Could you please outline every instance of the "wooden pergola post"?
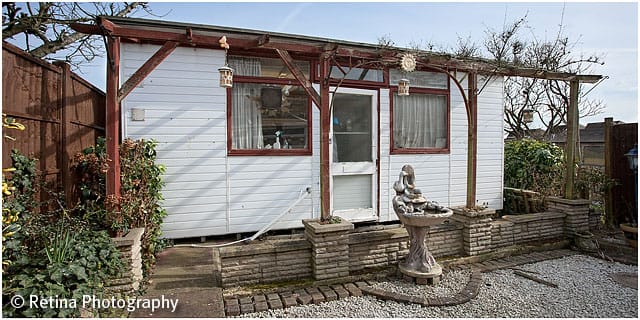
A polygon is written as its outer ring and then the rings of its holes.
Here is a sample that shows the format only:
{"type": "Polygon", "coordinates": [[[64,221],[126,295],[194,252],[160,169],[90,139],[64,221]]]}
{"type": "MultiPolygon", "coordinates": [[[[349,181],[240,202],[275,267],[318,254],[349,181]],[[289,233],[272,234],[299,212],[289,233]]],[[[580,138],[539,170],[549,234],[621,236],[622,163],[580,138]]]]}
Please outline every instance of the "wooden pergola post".
{"type": "Polygon", "coordinates": [[[320,173],[321,205],[321,219],[325,220],[331,215],[330,206],[330,198],[331,194],[330,185],[330,173],[329,150],[330,146],[329,142],[330,136],[331,114],[330,107],[329,90],[330,83],[329,79],[330,69],[330,60],[329,51],[320,55],[320,134],[320,173]]]}
{"type": "Polygon", "coordinates": [[[570,80],[570,95],[569,104],[567,112],[567,137],[565,147],[565,161],[566,165],[564,197],[567,199],[573,199],[575,195],[574,185],[575,175],[576,151],[576,144],[578,140],[579,126],[578,94],[579,86],[579,80],[570,80]]]}
{"type": "Polygon", "coordinates": [[[468,139],[467,162],[467,185],[466,208],[473,208],[476,204],[477,158],[477,78],[477,74],[471,71],[468,76],[468,110],[467,114],[468,118],[468,139]]]}
{"type": "Polygon", "coordinates": [[[120,102],[118,97],[120,66],[120,37],[108,37],[107,51],[108,51],[106,90],[106,106],[105,110],[106,114],[105,134],[106,138],[106,151],[110,161],[108,170],[106,176],[106,196],[114,196],[119,199],[121,194],[120,191],[120,161],[119,157],[120,123],[120,102]]]}

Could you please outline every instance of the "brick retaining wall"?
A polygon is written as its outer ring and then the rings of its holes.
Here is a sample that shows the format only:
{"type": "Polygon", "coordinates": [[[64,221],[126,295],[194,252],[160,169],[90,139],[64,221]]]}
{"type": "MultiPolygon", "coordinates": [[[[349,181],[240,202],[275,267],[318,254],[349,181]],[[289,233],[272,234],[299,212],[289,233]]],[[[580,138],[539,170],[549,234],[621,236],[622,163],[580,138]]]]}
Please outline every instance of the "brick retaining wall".
{"type": "Polygon", "coordinates": [[[349,252],[350,266],[349,271],[352,273],[359,273],[364,272],[368,269],[383,267],[396,264],[400,259],[408,254],[408,234],[404,228],[390,229],[360,232],[350,234],[349,243],[349,252]]]}
{"type": "Polygon", "coordinates": [[[564,232],[564,223],[565,213],[555,212],[543,212],[538,213],[519,215],[507,215],[502,217],[502,219],[491,222],[491,248],[496,249],[533,241],[547,240],[562,237],[564,232]]]}
{"type": "Polygon", "coordinates": [[[304,238],[299,239],[277,240],[269,240],[251,244],[220,248],[216,249],[217,262],[221,280],[221,285],[225,288],[235,286],[261,284],[312,278],[311,255],[311,244],[304,238]]]}
{"type": "MultiPolygon", "coordinates": [[[[386,226],[367,231],[355,229],[352,223],[344,221],[337,224],[321,224],[314,220],[304,220],[305,234],[298,239],[268,240],[257,243],[215,249],[214,256],[217,271],[220,275],[222,287],[264,284],[276,282],[314,279],[328,281],[396,265],[408,254],[408,234],[403,227],[386,226]]],[[[548,212],[509,216],[493,221],[492,216],[496,213],[492,210],[474,211],[456,210],[448,223],[431,227],[427,241],[428,248],[436,258],[456,256],[475,256],[491,252],[498,249],[540,241],[549,241],[564,237],[572,239],[576,232],[589,229],[589,213],[588,202],[577,200],[551,199],[548,212]]]]}
{"type": "Polygon", "coordinates": [[[125,265],[125,269],[120,278],[111,279],[108,281],[106,291],[113,293],[127,293],[135,291],[139,289],[140,283],[143,277],[142,270],[141,239],[144,232],[144,228],[136,228],[131,230],[123,237],[112,238],[112,241],[121,254],[121,259],[125,265]]]}
{"type": "Polygon", "coordinates": [[[589,230],[589,200],[572,200],[557,198],[548,198],[547,201],[548,210],[553,211],[566,213],[564,228],[565,235],[568,237],[572,237],[579,232],[585,232],[589,230]]]}
{"type": "Polygon", "coordinates": [[[602,210],[598,210],[590,209],[589,212],[589,229],[592,230],[597,230],[601,228],[602,226],[601,219],[601,215],[603,214],[602,210]]]}

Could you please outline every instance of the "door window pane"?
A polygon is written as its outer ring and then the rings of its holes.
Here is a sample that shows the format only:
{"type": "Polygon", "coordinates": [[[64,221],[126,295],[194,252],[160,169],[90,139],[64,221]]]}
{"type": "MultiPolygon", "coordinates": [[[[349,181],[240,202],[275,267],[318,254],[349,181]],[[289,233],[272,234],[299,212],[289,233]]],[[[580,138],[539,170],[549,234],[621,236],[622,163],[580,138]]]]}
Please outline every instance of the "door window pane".
{"type": "Polygon", "coordinates": [[[359,162],[372,161],[372,103],[371,96],[350,94],[343,94],[337,93],[334,98],[333,105],[333,140],[334,162],[359,162]]]}

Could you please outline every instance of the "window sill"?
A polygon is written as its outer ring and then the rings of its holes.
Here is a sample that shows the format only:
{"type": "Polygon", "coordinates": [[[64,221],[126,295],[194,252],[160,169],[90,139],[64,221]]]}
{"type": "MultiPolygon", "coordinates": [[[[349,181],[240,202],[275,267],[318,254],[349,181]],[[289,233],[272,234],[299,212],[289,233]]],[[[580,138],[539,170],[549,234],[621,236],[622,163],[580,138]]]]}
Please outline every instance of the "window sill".
{"type": "Polygon", "coordinates": [[[391,149],[390,154],[393,155],[406,155],[427,154],[450,154],[450,149],[448,148],[426,148],[424,149],[391,149]]]}
{"type": "Polygon", "coordinates": [[[286,149],[263,149],[259,150],[228,150],[228,156],[311,156],[312,154],[311,150],[303,149],[298,150],[286,149]]]}

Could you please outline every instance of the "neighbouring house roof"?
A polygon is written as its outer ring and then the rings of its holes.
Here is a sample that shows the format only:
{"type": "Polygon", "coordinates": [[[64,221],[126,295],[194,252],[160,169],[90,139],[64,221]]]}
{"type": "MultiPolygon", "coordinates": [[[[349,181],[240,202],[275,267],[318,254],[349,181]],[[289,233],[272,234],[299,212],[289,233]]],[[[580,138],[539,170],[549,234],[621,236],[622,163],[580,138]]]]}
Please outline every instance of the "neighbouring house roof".
{"type": "MultiPolygon", "coordinates": [[[[594,123],[590,123],[585,126],[580,124],[580,143],[604,143],[604,122],[598,122],[594,123]]],[[[559,125],[549,136],[548,141],[558,144],[564,144],[566,140],[566,134],[567,130],[566,125],[559,125]]],[[[544,136],[545,130],[536,128],[529,131],[527,138],[540,139],[544,136]]],[[[515,140],[514,134],[509,134],[505,139],[506,141],[515,140]]],[[[613,124],[620,124],[625,123],[622,121],[614,121],[613,124]]]]}

